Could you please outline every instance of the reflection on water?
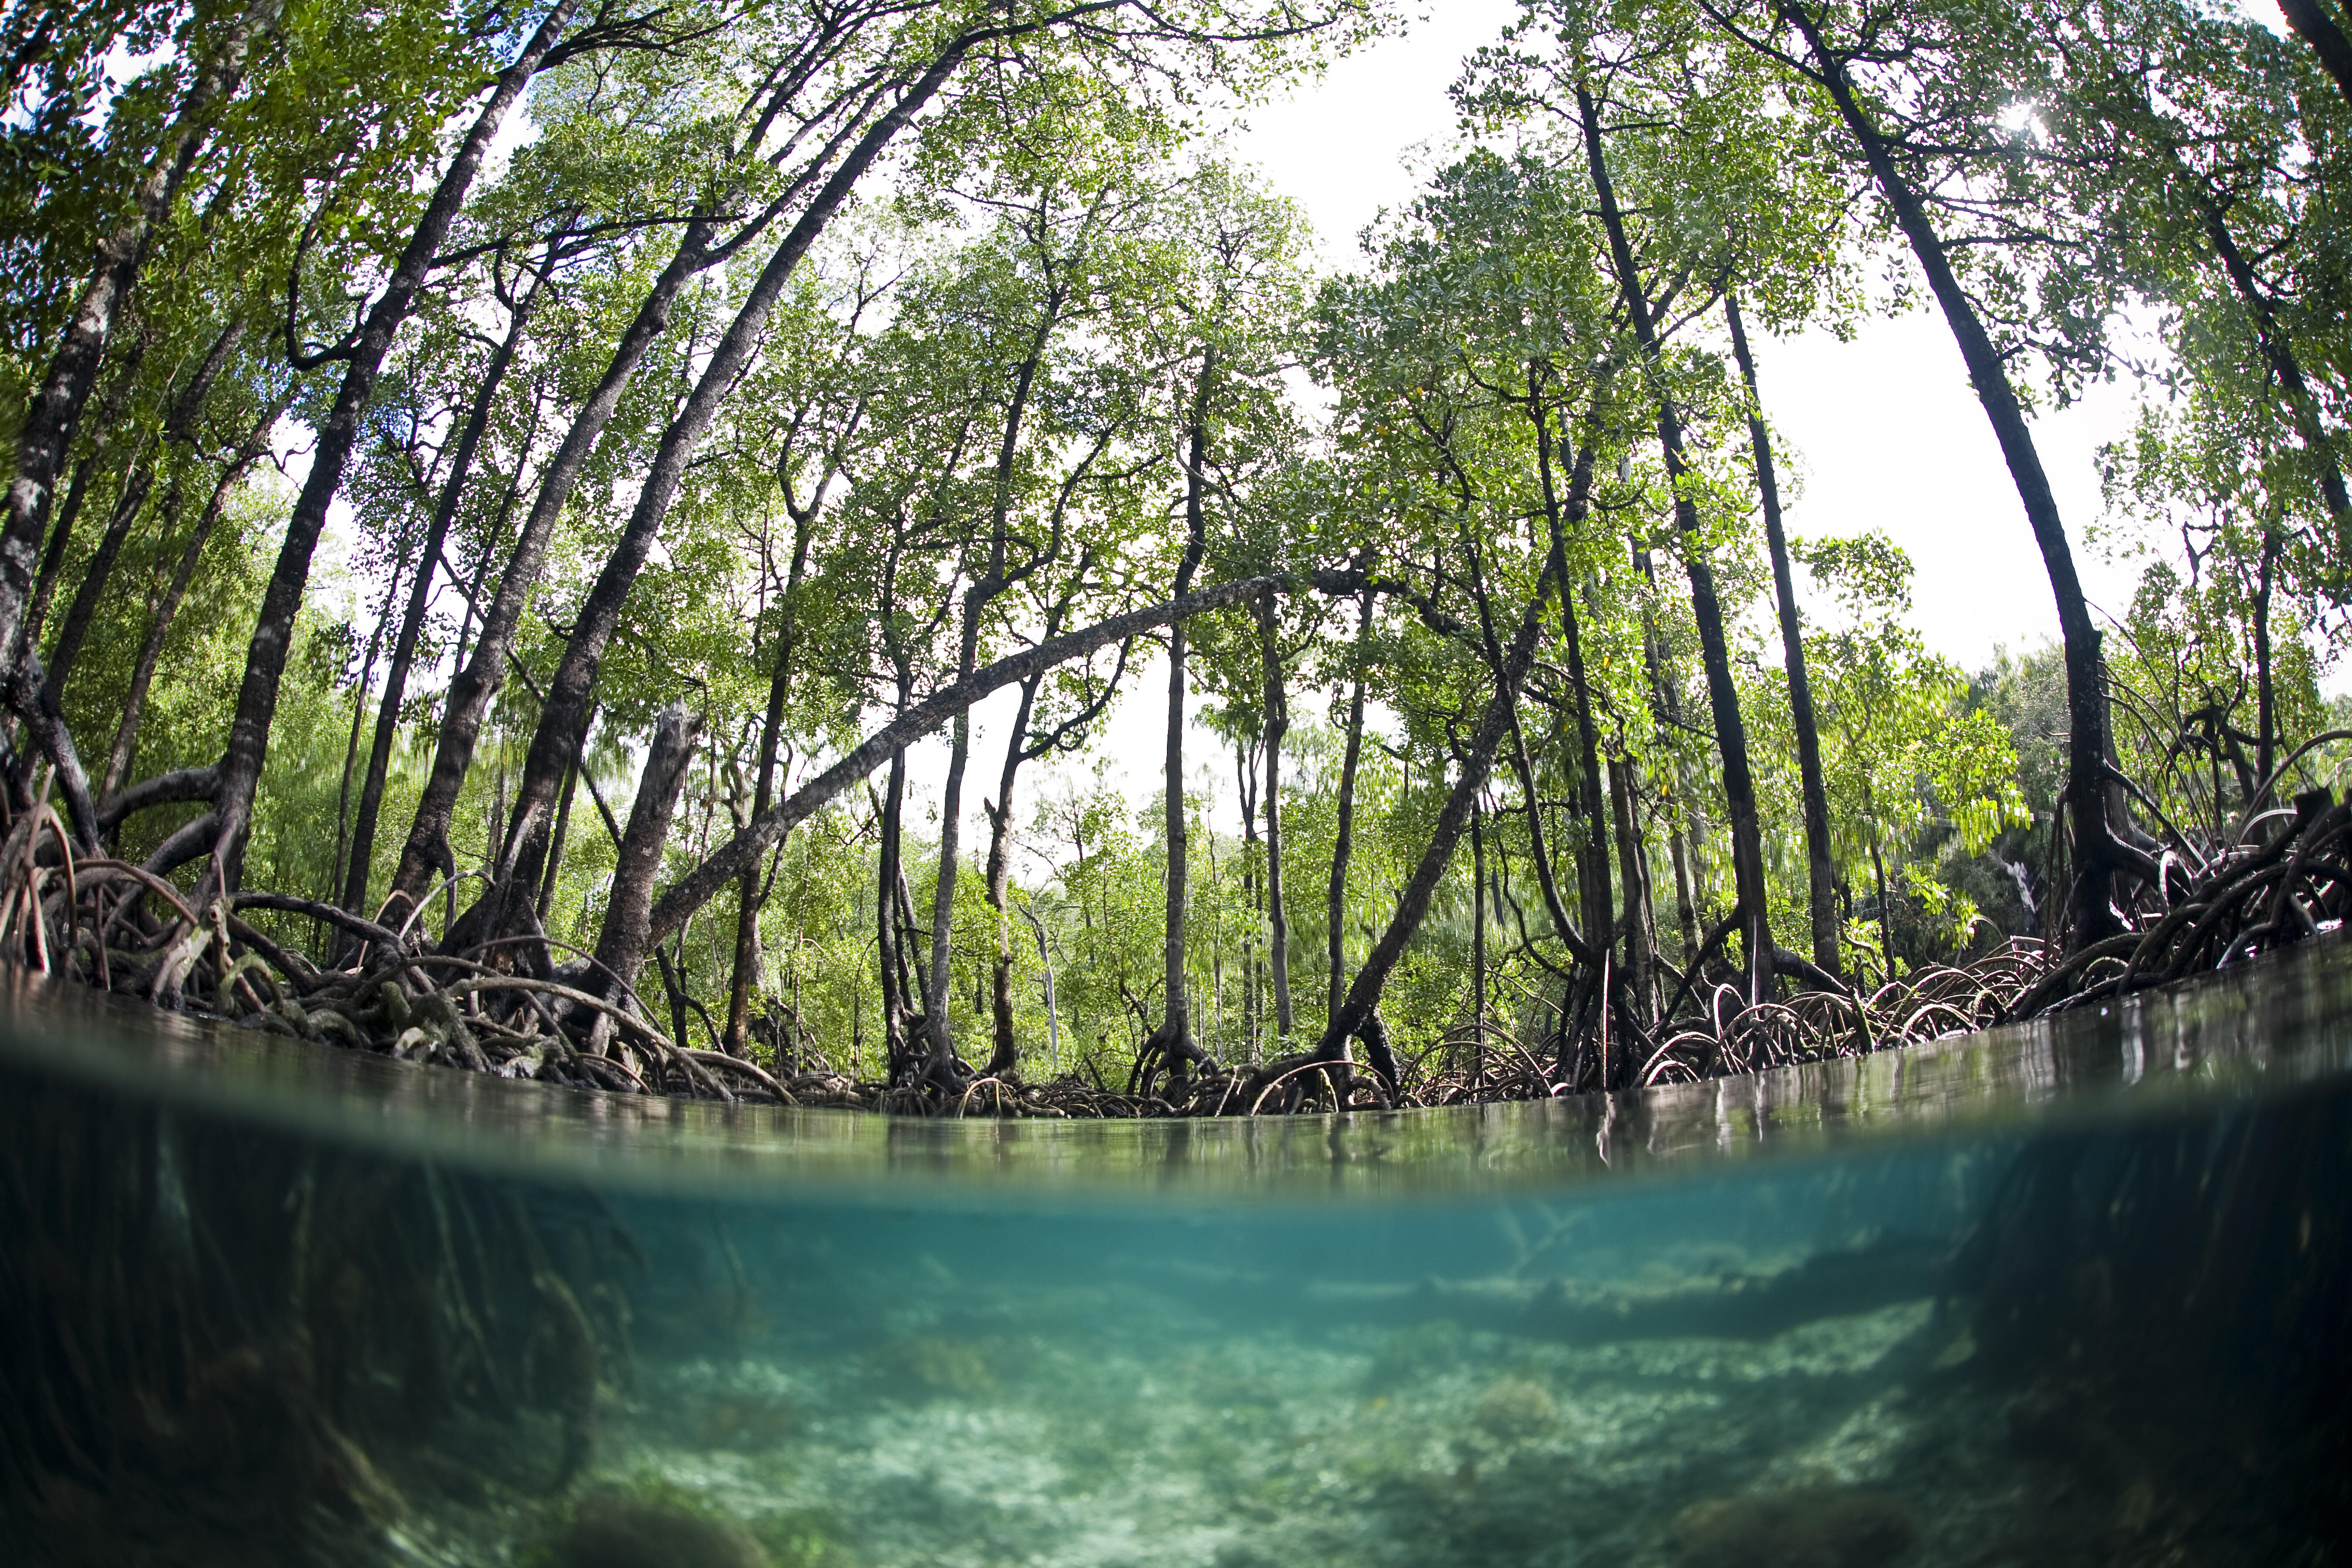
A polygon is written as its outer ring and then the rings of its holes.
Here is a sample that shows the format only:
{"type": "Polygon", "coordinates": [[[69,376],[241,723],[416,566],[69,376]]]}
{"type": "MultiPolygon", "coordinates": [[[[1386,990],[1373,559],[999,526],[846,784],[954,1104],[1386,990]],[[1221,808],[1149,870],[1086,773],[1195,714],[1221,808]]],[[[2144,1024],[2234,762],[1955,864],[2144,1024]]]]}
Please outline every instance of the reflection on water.
{"type": "Polygon", "coordinates": [[[2352,1246],[2352,952],[2334,944],[2115,1015],[1646,1097],[1333,1121],[994,1128],[629,1103],[175,1026],[26,991],[0,1073],[0,1560],[106,1563],[436,1563],[614,1568],[714,1564],[1633,1564],[1839,1568],[1883,1564],[2326,1563],[2347,1521],[2352,1246]]]}

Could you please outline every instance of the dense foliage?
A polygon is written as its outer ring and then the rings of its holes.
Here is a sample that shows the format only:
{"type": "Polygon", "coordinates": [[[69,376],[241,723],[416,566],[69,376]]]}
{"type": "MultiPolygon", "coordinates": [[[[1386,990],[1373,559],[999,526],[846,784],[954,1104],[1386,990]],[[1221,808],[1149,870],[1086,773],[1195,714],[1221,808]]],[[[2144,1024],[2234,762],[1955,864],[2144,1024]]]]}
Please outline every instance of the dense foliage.
{"type": "MultiPolygon", "coordinates": [[[[1868,998],[1984,960],[2010,977],[1948,1015],[1972,1024],[2136,947],[2329,771],[2343,738],[2319,682],[2346,629],[2351,88],[2328,73],[2342,13],[2302,5],[2294,33],[2195,0],[1678,0],[1666,5],[1535,0],[1454,83],[1465,146],[1339,275],[1318,272],[1300,214],[1223,156],[1223,119],[1401,19],[1372,0],[564,0],[528,12],[388,0],[7,1],[0,139],[0,396],[16,422],[0,570],[6,704],[11,951],[35,963],[379,1047],[615,1088],[868,1081],[962,1105],[977,1081],[1067,1077],[1145,1105],[1215,1079],[1221,1105],[1363,1047],[1384,1094],[1445,1078],[1468,1094],[1613,1085],[1745,1062],[1732,1018],[1798,994],[1853,997],[1853,1021],[1808,1048],[1872,1045],[1868,998]],[[1924,304],[1951,325],[2048,568],[2063,640],[1969,676],[1909,629],[1910,562],[1885,538],[1784,535],[1768,338],[1924,304]],[[2149,561],[2126,619],[2100,626],[2073,565],[2097,519],[2060,517],[2025,416],[2115,376],[2137,380],[2145,416],[2106,457],[2110,537],[2149,561]],[[1171,711],[1160,796],[1139,814],[1102,763],[1111,717],[1171,711]],[[78,924],[66,855],[93,866],[103,928],[78,924]],[[434,991],[472,985],[465,1028],[434,991]]],[[[2187,952],[2199,963],[2299,935],[2282,894],[2260,936],[2187,952]]]]}

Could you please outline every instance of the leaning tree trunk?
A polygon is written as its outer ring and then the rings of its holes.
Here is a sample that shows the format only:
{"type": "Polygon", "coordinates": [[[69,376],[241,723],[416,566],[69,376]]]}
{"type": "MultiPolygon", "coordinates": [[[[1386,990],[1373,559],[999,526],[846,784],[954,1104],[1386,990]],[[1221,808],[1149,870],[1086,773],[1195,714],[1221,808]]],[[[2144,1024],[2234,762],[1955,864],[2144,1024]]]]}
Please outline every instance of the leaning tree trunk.
{"type": "Polygon", "coordinates": [[[393,647],[352,827],[352,853],[340,902],[346,910],[364,916],[370,913],[368,896],[377,825],[411,669],[421,637],[436,571],[499,394],[522,341],[556,256],[558,237],[551,236],[543,266],[515,304],[507,334],[493,349],[463,425],[417,558],[417,568],[393,647]]]}
{"type": "Polygon", "coordinates": [[[1783,0],[1782,13],[1804,37],[1822,81],[1859,146],[1941,308],[2004,456],[2043,559],[2056,602],[2066,668],[2069,730],[2065,805],[2071,816],[2074,872],[2070,910],[2075,943],[2088,945],[2118,933],[2122,924],[2113,904],[2116,878],[2131,861],[2111,829],[2106,783],[2109,713],[2101,654],[2101,637],[2081,587],[2057,504],[2000,355],[1956,275],[1920,196],[1895,166],[1892,149],[1858,100],[1840,64],[1832,56],[1814,19],[1797,0],[1783,0]]]}
{"type": "MultiPolygon", "coordinates": [[[[2352,499],[2331,438],[2290,340],[2272,301],[2229,227],[2223,205],[2200,185],[2196,195],[2208,236],[2253,325],[2259,350],[2285,399],[2297,436],[2315,468],[2321,496],[2336,526],[2338,560],[2352,558],[2352,499]]],[[[2184,177],[2194,179],[2181,164],[2176,153],[2173,161],[2184,177]]]]}
{"type": "Polygon", "coordinates": [[[1486,706],[1457,780],[1440,812],[1435,829],[1399,899],[1397,909],[1329,1021],[1315,1056],[1319,1061],[1345,1061],[1349,1040],[1375,1026],[1375,1015],[1385,982],[1423,921],[1490,771],[1494,753],[1512,727],[1518,690],[1535,657],[1545,602],[1554,574],[1548,566],[1538,581],[1500,669],[1496,672],[1496,689],[1486,706]]]}
{"type": "Polygon", "coordinates": [[[1799,758],[1808,868],[1808,906],[1814,965],[1834,977],[1840,973],[1834,872],[1819,734],[1802,637],[1802,625],[1795,594],[1769,432],[1762,416],[1757,375],[1737,296],[1727,291],[1726,310],[1735,353],[1748,393],[1749,431],[1771,563],[1799,758]]]}
{"type": "Polygon", "coordinates": [[[2324,68],[2336,81],[2348,101],[2352,101],[2352,41],[2327,11],[2322,0],[2279,0],[2280,8],[2290,26],[2312,47],[2324,68]]]}
{"type": "Polygon", "coordinates": [[[138,464],[126,480],[59,626],[44,676],[47,697],[53,703],[60,701],[67,680],[76,664],[112,580],[114,569],[152,489],[155,459],[152,455],[138,464]]]}
{"type": "Polygon", "coordinates": [[[443,699],[433,760],[388,896],[387,914],[414,908],[451,865],[447,841],[456,806],[492,703],[504,686],[523,612],[539,581],[551,533],[644,356],[667,329],[677,300],[690,280],[715,262],[715,223],[706,218],[689,222],[675,256],[651,286],[614,348],[601,379],[551,458],[488,606],[470,658],[464,657],[443,699]]]}
{"type": "MultiPolygon", "coordinates": [[[[517,809],[532,816],[521,860],[534,865],[544,852],[547,808],[562,765],[564,733],[576,731],[613,623],[698,442],[756,344],[769,312],[798,262],[844,205],[866,170],[983,41],[1024,36],[1046,22],[977,28],[950,39],[930,65],[852,147],[770,260],[680,413],[666,430],[629,522],[570,638],[534,740],[517,809]]],[[[482,631],[477,659],[452,683],[436,756],[393,888],[410,901],[420,898],[446,861],[449,825],[489,702],[503,681],[516,627],[544,559],[547,534],[644,352],[663,328],[684,282],[720,258],[709,248],[716,224],[701,219],[689,226],[677,257],[642,305],[588,407],[553,461],[482,631]]],[[[504,880],[487,911],[494,923],[509,902],[504,880]]]]}
{"type": "Polygon", "coordinates": [[[1263,727],[1265,755],[1265,806],[1270,971],[1276,1006],[1277,1048],[1286,1050],[1296,1025],[1289,980],[1288,929],[1282,881],[1283,864],[1280,792],[1280,755],[1288,723],[1275,600],[1270,594],[1259,602],[1258,616],[1264,671],[1263,727]]]}
{"type": "MultiPolygon", "coordinates": [[[[49,540],[33,584],[29,604],[21,622],[23,639],[27,647],[38,647],[47,613],[100,452],[93,449],[79,459],[49,532],[49,540]]],[[[101,426],[112,423],[103,413],[99,422],[101,426]]]]}
{"type": "Polygon", "coordinates": [[[595,953],[611,1001],[621,1002],[618,987],[632,986],[653,945],[649,932],[654,888],[678,796],[694,756],[701,721],[681,704],[672,703],[660,712],[635,803],[622,840],[595,953]]]}
{"type": "Polygon", "coordinates": [[[208,500],[184,544],[163,598],[153,608],[147,634],[134,662],[131,681],[100,788],[100,796],[112,796],[127,785],[144,709],[163,647],[201,562],[204,550],[230,495],[250,467],[267,454],[268,435],[283,409],[282,402],[262,413],[236,451],[224,466],[208,500]]]}
{"type": "Polygon", "coordinates": [[[1675,400],[1663,380],[1664,365],[1650,303],[1632,250],[1610,176],[1597,110],[1589,90],[1580,83],[1577,98],[1590,164],[1619,285],[1645,362],[1657,376],[1657,432],[1672,487],[1703,657],[1729,812],[1737,892],[1748,963],[1750,1000],[1762,1000],[1772,980],[1772,964],[1760,826],[1743,719],[1731,670],[1727,637],[1713,574],[1698,541],[1699,521],[1675,400]]]}
{"type": "MultiPolygon", "coordinates": [[[[100,609],[107,597],[122,549],[128,542],[153,484],[156,465],[173,446],[193,443],[194,421],[244,333],[242,319],[232,321],[216,338],[213,346],[173,398],[157,443],[131,472],[72,597],[52,648],[45,678],[44,704],[57,708],[100,609]]],[[[166,521],[175,516],[183,480],[181,466],[173,462],[163,514],[166,521]]],[[[28,645],[38,645],[41,595],[37,588],[35,611],[28,625],[28,645]]],[[[61,520],[52,553],[62,544],[69,520],[61,520]]]]}
{"type": "Polygon", "coordinates": [[[257,617],[220,769],[213,858],[199,889],[198,902],[237,887],[278,695],[317,542],[361,433],[362,416],[395,334],[408,314],[502,124],[567,25],[576,0],[557,0],[532,36],[499,79],[428,202],[383,292],[345,350],[346,372],[330,412],[318,430],[308,474],[298,498],[257,617]]]}
{"type": "Polygon", "coordinates": [[[212,118],[222,99],[236,89],[252,47],[276,29],[284,0],[250,0],[204,62],[164,133],[136,189],[131,213],[100,239],[94,269],[16,432],[16,469],[0,518],[0,654],[16,647],[41,547],[46,505],[105,354],[112,329],[138,279],[155,235],[209,136],[212,118]]]}
{"type": "Polygon", "coordinates": [[[708,357],[684,405],[663,432],[623,531],[577,614],[546,695],[511,809],[507,851],[485,901],[485,931],[513,935],[522,902],[514,890],[536,886],[551,827],[551,808],[564,764],[577,745],[604,653],[693,456],[765,336],[766,323],[803,258],[845,204],[867,169],[960,66],[970,41],[959,39],[860,139],[770,258],[708,357]]]}

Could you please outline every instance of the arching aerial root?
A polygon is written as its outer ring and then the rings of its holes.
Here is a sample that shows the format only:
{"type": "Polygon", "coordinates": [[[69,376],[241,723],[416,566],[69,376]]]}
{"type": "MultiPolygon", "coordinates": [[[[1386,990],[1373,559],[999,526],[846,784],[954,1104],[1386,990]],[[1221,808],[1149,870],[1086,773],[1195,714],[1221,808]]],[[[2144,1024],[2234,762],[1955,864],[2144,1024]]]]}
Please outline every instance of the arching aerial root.
{"type": "Polygon", "coordinates": [[[1927,965],[1863,994],[1814,973],[1807,988],[1752,1000],[1725,973],[1694,977],[1675,1016],[1639,1026],[1619,1006],[1590,1005],[1537,1047],[1493,1025],[1402,1063],[1394,1084],[1348,1061],[1297,1057],[1227,1066],[1205,1058],[1180,1080],[1138,1071],[1123,1088],[1069,1075],[1043,1084],[957,1069],[913,1082],[863,1082],[833,1068],[804,1023],[765,1030],[768,1064],[674,1040],[630,987],[580,958],[553,968],[562,943],[439,953],[421,938],[300,897],[246,891],[196,909],[175,885],[124,860],[77,854],[62,819],[45,805],[20,815],[0,845],[0,960],[312,1042],[460,1068],[604,1090],[950,1117],[1080,1118],[1293,1114],[1519,1100],[1705,1079],[1908,1045],[2110,999],[2242,962],[2336,929],[2352,902],[2352,807],[2315,790],[2216,847],[2175,844],[2137,888],[2117,935],[2061,953],[2022,937],[1961,965],[1927,965]],[[338,928],[353,954],[347,968],[319,968],[285,937],[289,919],[338,928]]]}

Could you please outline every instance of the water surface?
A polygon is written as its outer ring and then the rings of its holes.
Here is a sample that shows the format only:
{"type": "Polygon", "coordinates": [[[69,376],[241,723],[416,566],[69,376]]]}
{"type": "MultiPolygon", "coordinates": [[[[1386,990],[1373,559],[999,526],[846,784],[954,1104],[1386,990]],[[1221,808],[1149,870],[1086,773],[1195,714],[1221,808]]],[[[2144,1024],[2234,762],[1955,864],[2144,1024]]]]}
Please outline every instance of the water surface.
{"type": "Polygon", "coordinates": [[[2334,942],[2100,1013],[1697,1087],[1454,1111],[1198,1123],[904,1122],[851,1113],[641,1100],[488,1079],[241,1034],[23,982],[0,999],[0,1539],[11,1562],[634,1564],[1714,1564],[2277,1563],[2332,1562],[2346,1517],[2352,1090],[2352,950],[2334,942]]]}

